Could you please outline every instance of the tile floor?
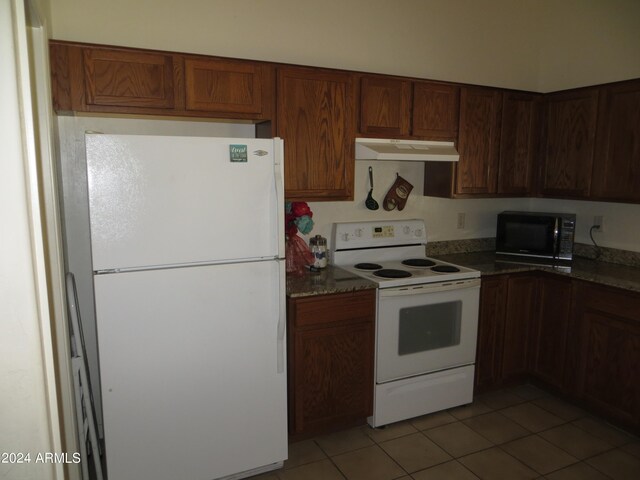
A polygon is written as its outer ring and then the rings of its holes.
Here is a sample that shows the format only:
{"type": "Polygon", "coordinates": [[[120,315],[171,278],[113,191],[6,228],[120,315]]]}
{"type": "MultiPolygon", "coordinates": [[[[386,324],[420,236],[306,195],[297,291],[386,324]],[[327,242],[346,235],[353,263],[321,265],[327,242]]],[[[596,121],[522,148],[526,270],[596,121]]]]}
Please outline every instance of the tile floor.
{"type": "Polygon", "coordinates": [[[255,477],[251,480],[451,480],[495,479],[504,480],[537,479],[561,480],[640,479],[640,439],[617,429],[580,409],[529,384],[476,397],[473,404],[397,423],[382,429],[375,429],[365,426],[290,444],[289,457],[283,469],[255,477]]]}

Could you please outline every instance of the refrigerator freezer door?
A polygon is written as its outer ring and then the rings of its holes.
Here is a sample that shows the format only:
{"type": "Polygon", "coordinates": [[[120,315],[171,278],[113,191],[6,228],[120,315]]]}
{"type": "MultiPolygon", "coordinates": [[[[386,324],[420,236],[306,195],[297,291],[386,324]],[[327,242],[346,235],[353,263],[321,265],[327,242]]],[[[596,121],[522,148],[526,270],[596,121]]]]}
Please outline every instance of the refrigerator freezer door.
{"type": "Polygon", "coordinates": [[[251,263],[213,265],[101,275],[95,276],[96,302],[103,398],[107,471],[109,480],[150,479],[161,480],[218,478],[285,460],[287,453],[286,372],[278,373],[279,361],[278,326],[281,292],[280,283],[283,261],[264,261],[251,263]]]}
{"type": "Polygon", "coordinates": [[[275,187],[282,167],[273,154],[281,154],[281,140],[86,134],[86,140],[93,270],[139,269],[163,265],[218,262],[279,257],[279,247],[283,237],[281,192],[275,187]]]}

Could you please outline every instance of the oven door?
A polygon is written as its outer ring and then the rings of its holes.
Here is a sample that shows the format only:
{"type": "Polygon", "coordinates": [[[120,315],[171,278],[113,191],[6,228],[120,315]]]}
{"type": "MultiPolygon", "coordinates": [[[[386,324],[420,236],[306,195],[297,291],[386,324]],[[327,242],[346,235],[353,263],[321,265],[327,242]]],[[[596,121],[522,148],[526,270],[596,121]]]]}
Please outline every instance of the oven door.
{"type": "Polygon", "coordinates": [[[377,333],[376,379],[378,384],[394,380],[474,363],[475,359],[479,303],[480,278],[384,289],[379,290],[377,333]]]}

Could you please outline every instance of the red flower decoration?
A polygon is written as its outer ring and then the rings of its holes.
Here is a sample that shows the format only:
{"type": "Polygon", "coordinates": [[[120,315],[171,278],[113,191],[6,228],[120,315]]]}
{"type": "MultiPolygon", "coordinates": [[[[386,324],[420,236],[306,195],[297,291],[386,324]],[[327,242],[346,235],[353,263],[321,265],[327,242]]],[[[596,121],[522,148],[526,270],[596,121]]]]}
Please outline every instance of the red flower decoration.
{"type": "Polygon", "coordinates": [[[291,208],[292,214],[296,217],[300,217],[304,215],[311,217],[314,216],[310,208],[306,202],[293,202],[291,208]]]}

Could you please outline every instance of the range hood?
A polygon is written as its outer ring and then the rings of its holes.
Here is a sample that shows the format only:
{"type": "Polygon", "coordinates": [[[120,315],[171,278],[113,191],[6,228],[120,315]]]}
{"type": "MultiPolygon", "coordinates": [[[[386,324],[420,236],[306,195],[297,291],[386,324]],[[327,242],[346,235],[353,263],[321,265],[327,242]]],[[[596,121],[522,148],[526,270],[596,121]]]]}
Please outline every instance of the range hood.
{"type": "Polygon", "coordinates": [[[364,138],[356,138],[356,151],[355,156],[356,160],[391,160],[414,161],[443,161],[454,162],[459,160],[459,155],[455,147],[453,142],[439,141],[402,140],[390,139],[364,138]]]}

